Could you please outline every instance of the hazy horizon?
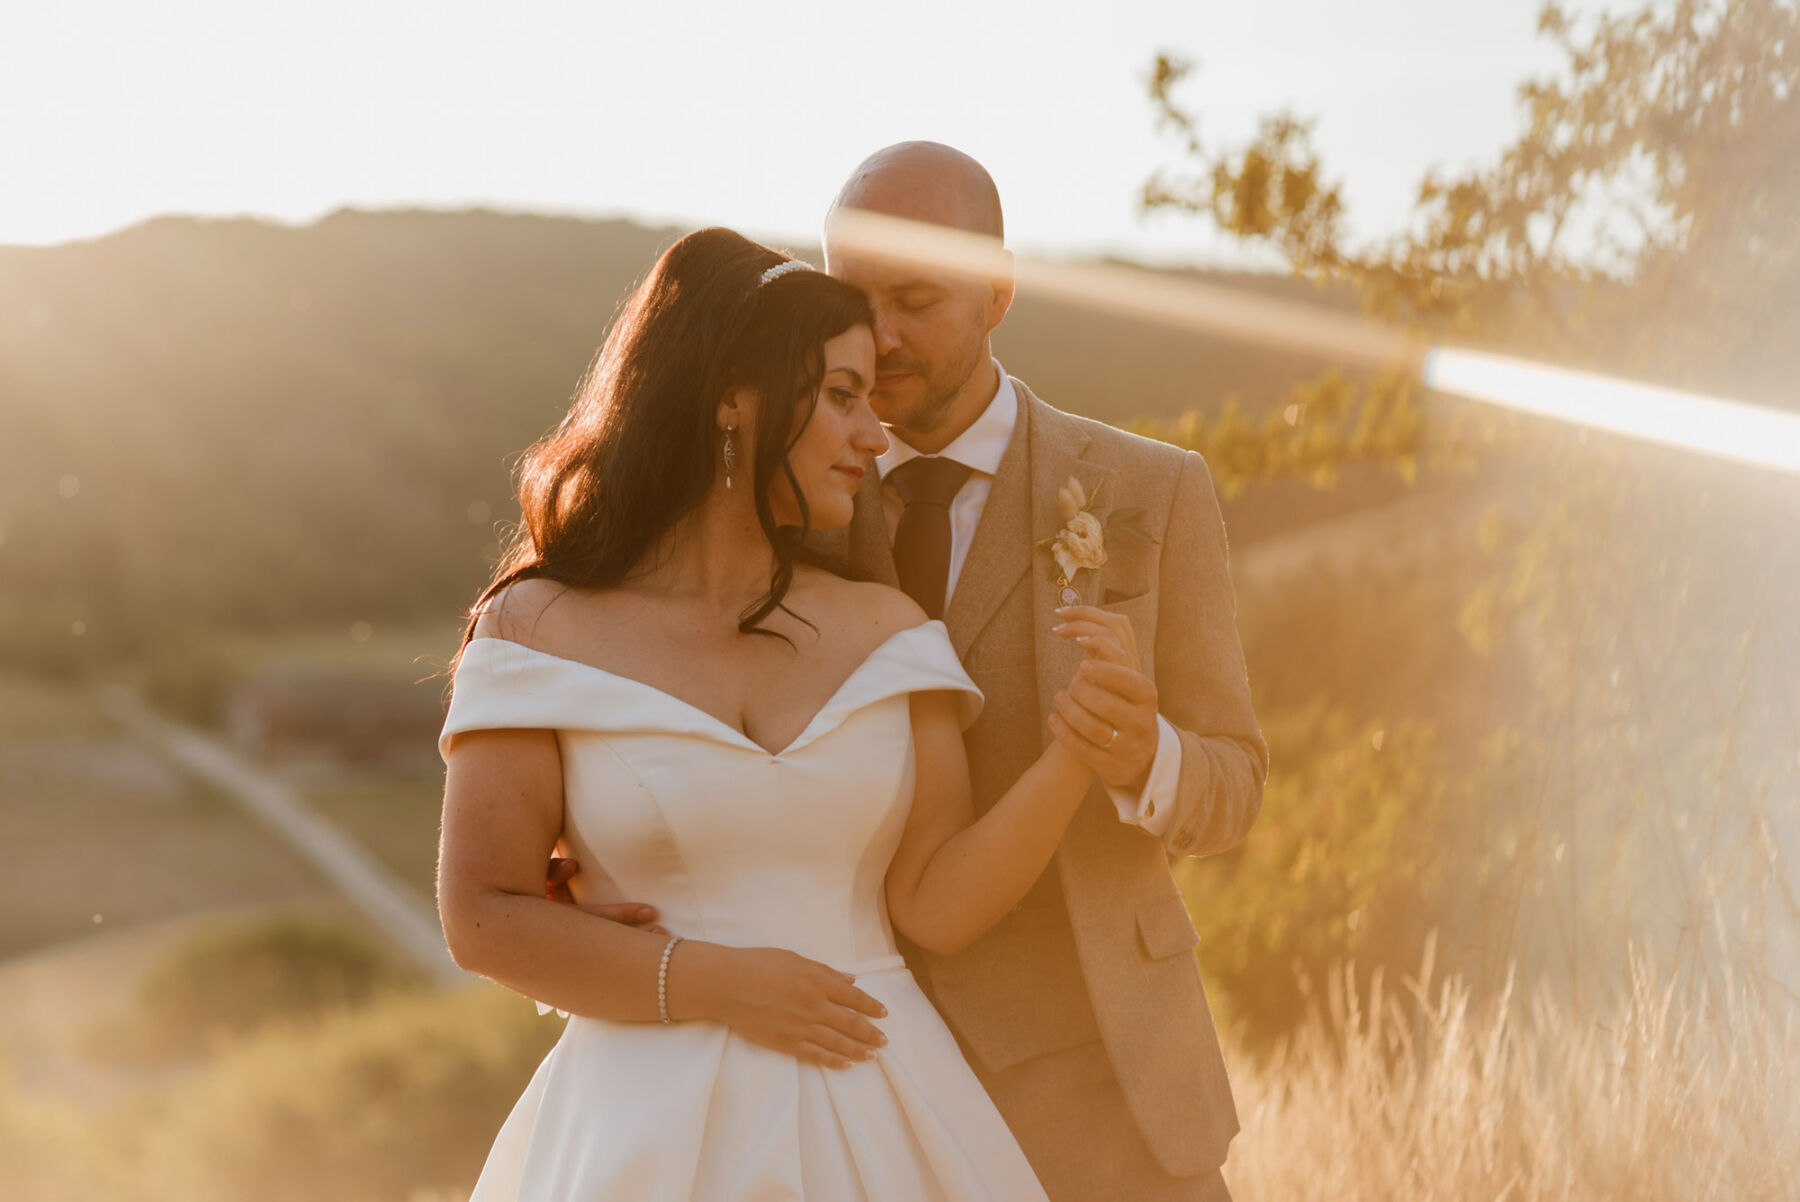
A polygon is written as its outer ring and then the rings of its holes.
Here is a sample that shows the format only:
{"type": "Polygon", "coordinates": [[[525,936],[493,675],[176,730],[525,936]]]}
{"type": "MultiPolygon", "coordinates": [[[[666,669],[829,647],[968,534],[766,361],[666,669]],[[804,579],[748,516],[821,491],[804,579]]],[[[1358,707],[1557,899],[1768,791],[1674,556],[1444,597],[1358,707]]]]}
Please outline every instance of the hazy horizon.
{"type": "MultiPolygon", "coordinates": [[[[398,202],[380,205],[345,202],[314,214],[292,217],[256,212],[156,212],[103,231],[45,243],[0,241],[0,250],[53,250],[99,243],[161,221],[248,222],[295,231],[309,229],[342,213],[381,216],[430,215],[489,215],[530,219],[564,220],[599,225],[622,222],[647,231],[685,231],[725,223],[715,219],[639,213],[623,210],[582,210],[529,207],[473,201],[465,203],[398,202]]],[[[1286,277],[1292,273],[1279,262],[1258,262],[1253,255],[1238,259],[1181,255],[1179,247],[1159,256],[1155,248],[1023,245],[1009,237],[1008,242],[1018,251],[1041,259],[1077,262],[1110,260],[1151,269],[1187,270],[1286,277]]],[[[769,230],[737,225],[738,232],[775,247],[792,250],[819,247],[818,231],[769,230]]]]}
{"type": "Polygon", "coordinates": [[[252,216],[301,225],[337,209],[485,208],[689,226],[722,223],[762,236],[807,240],[843,175],[874,147],[915,136],[952,142],[984,160],[1001,184],[1014,246],[1035,254],[1231,266],[1263,261],[1190,220],[1136,213],[1137,189],[1154,170],[1178,163],[1175,143],[1157,134],[1144,86],[1154,55],[1166,50],[1200,63],[1182,97],[1203,113],[1203,133],[1224,145],[1245,139],[1258,116],[1283,108],[1314,118],[1330,175],[1344,182],[1352,229],[1378,235],[1404,220],[1422,173],[1490,158],[1518,128],[1515,87],[1556,58],[1534,31],[1537,0],[1450,10],[1413,0],[1379,0],[1351,11],[1316,0],[1281,0],[1251,12],[1216,3],[1139,0],[1109,7],[1104,21],[1063,19],[1016,0],[968,13],[938,2],[895,15],[805,1],[780,8],[571,7],[535,0],[504,21],[471,4],[446,5],[423,24],[400,7],[331,1],[302,11],[256,11],[199,0],[146,9],[98,0],[15,14],[0,56],[0,132],[27,182],[0,199],[0,245],[52,245],[93,239],[159,215],[252,216]]]}

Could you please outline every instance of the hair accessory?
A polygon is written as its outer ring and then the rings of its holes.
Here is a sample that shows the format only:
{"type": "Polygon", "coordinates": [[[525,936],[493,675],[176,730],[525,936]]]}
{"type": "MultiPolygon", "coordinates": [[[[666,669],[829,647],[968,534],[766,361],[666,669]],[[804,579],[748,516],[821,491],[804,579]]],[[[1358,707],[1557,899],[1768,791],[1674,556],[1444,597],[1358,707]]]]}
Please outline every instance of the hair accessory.
{"type": "Polygon", "coordinates": [[[659,966],[657,987],[659,1019],[661,1023],[668,1024],[672,1021],[667,1005],[667,974],[670,957],[674,949],[684,938],[679,936],[672,936],[663,950],[659,966]]]}
{"type": "Polygon", "coordinates": [[[810,264],[800,259],[789,259],[766,270],[760,277],[759,285],[765,285],[782,276],[795,271],[806,270],[817,270],[810,264]]]}

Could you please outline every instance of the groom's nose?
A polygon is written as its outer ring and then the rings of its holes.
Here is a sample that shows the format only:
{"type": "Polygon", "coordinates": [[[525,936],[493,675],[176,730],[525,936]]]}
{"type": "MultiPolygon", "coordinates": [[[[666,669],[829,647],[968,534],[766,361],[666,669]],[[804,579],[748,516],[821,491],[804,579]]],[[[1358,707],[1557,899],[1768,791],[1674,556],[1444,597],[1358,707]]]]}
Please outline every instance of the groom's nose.
{"type": "Polygon", "coordinates": [[[872,307],[874,319],[873,330],[878,358],[887,356],[899,348],[901,344],[898,335],[892,305],[888,303],[876,302],[872,307]]]}

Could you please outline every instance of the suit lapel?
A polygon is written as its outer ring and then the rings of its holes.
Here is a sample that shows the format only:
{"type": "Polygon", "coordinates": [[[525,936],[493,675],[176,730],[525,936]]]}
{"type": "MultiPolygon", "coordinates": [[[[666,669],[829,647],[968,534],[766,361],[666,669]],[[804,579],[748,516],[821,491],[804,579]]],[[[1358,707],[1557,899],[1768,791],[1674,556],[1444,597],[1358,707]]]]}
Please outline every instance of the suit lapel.
{"type": "MultiPolygon", "coordinates": [[[[1033,631],[1040,695],[1047,699],[1070,682],[1084,654],[1078,645],[1051,633],[1060,599],[1053,563],[1046,552],[1036,552],[1034,538],[1054,533],[1065,525],[1058,506],[1058,489],[1072,477],[1078,479],[1089,495],[1100,494],[1096,512],[1102,516],[1113,504],[1114,470],[1082,459],[1090,439],[1079,423],[1035,398],[1020,386],[1024,405],[1031,410],[1031,477],[1030,536],[1021,541],[1036,554],[1032,566],[1033,631]]],[[[1080,570],[1072,582],[1084,605],[1099,604],[1098,571],[1080,570]]]]}
{"type": "Polygon", "coordinates": [[[957,656],[966,658],[971,646],[1031,564],[1033,548],[1031,525],[1032,472],[1029,429],[1032,416],[1023,397],[1023,386],[1014,382],[1021,395],[1016,424],[998,468],[944,617],[957,656]]]}

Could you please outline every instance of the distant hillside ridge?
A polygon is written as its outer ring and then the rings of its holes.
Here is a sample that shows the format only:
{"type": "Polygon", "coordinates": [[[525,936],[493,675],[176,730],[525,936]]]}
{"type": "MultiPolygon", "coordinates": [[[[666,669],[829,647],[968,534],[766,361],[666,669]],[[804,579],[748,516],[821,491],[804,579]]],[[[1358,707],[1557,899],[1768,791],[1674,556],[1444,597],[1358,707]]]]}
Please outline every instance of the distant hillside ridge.
{"type": "MultiPolygon", "coordinates": [[[[561,414],[622,298],[679,232],[622,221],[498,213],[344,210],[302,227],[245,219],[159,218],[101,239],[48,248],[0,247],[0,660],[111,654],[194,627],[261,629],[443,615],[463,607],[486,574],[498,520],[509,518],[509,464],[561,414]]],[[[996,338],[996,355],[1051,403],[1108,421],[1216,408],[1229,392],[1261,410],[1323,364],[1021,296],[996,338]]],[[[1328,303],[1306,282],[1202,271],[1201,278],[1328,303]]],[[[792,248],[818,262],[816,247],[792,248]]]]}

